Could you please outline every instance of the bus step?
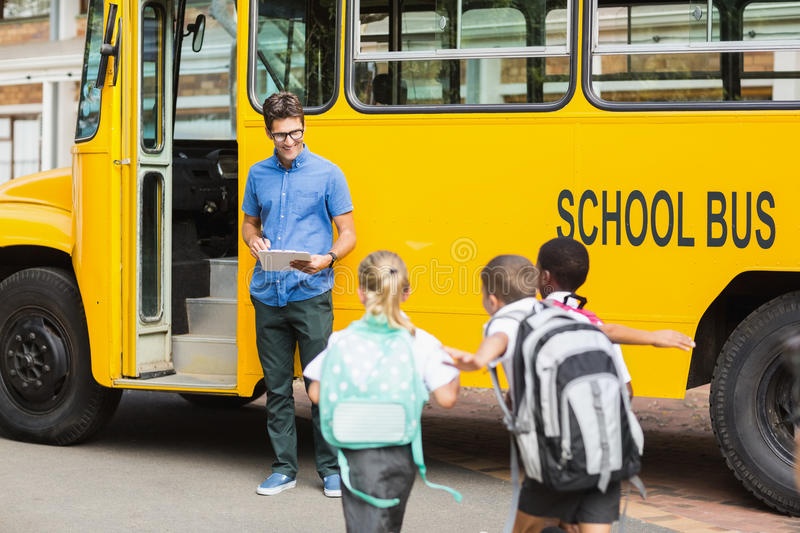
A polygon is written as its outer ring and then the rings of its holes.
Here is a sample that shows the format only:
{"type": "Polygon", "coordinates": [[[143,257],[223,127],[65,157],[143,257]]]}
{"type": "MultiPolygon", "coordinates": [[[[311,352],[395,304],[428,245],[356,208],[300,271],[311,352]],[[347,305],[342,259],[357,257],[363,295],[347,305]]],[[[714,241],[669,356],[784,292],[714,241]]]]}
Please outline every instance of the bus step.
{"type": "Polygon", "coordinates": [[[189,334],[200,334],[213,337],[227,337],[236,338],[236,318],[237,312],[235,299],[209,296],[198,298],[186,298],[186,305],[189,334]]]}
{"type": "Polygon", "coordinates": [[[209,259],[210,269],[210,296],[215,297],[236,299],[237,295],[237,278],[238,260],[235,256],[228,258],[219,258],[209,259]]]}
{"type": "Polygon", "coordinates": [[[128,386],[134,388],[137,386],[145,386],[149,390],[159,390],[174,391],[177,389],[184,389],[188,391],[206,392],[219,391],[234,391],[236,388],[236,375],[198,374],[178,373],[170,375],[149,379],[145,381],[135,378],[122,378],[114,381],[114,385],[119,386],[128,386]]]}
{"type": "Polygon", "coordinates": [[[235,378],[237,371],[237,348],[235,338],[191,334],[177,335],[172,337],[173,362],[176,372],[180,374],[208,374],[231,375],[235,378]]]}

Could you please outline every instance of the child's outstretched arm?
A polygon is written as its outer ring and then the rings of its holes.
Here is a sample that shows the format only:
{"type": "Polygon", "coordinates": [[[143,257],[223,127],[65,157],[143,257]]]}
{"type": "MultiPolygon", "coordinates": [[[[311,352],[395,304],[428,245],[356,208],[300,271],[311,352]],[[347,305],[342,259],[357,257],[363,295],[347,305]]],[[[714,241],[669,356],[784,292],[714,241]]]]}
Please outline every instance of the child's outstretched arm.
{"type": "Polygon", "coordinates": [[[637,329],[618,324],[602,324],[600,328],[613,342],[618,344],[641,345],[651,345],[656,347],[677,348],[687,351],[691,350],[695,345],[694,341],[689,337],[677,331],[667,329],[650,331],[637,329]]]}
{"type": "Polygon", "coordinates": [[[486,366],[490,362],[502,356],[506,351],[508,344],[508,336],[504,333],[498,332],[484,338],[474,354],[456,348],[444,346],[444,349],[453,359],[455,367],[463,371],[471,371],[478,370],[486,366]]]}
{"type": "Polygon", "coordinates": [[[458,395],[460,387],[460,380],[459,376],[457,376],[448,383],[437,388],[432,391],[432,394],[438,405],[445,408],[451,408],[455,405],[458,395]]]}

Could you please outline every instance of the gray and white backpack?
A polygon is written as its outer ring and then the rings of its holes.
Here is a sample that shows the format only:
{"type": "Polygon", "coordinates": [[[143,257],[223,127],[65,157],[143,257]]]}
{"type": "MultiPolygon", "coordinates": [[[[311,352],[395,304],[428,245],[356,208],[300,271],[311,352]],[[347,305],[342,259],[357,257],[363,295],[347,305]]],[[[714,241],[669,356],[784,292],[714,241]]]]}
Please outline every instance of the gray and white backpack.
{"type": "Polygon", "coordinates": [[[575,491],[596,487],[604,493],[610,481],[630,480],[644,496],[644,487],[638,477],[643,449],[643,432],[631,409],[627,389],[613,355],[614,347],[606,335],[586,317],[545,301],[536,303],[530,313],[513,317],[520,321],[513,357],[512,409],[508,408],[503,400],[495,368],[491,373],[498,400],[504,412],[504,421],[512,436],[512,476],[515,488],[514,507],[518,496],[517,451],[527,476],[556,491],[575,491]]]}

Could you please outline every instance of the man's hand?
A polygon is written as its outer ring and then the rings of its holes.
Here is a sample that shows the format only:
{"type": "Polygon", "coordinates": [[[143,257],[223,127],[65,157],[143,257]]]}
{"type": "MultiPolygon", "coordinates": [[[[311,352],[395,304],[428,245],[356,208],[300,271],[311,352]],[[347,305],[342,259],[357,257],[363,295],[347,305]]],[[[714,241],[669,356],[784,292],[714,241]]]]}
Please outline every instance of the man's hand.
{"type": "Polygon", "coordinates": [[[260,237],[254,237],[248,242],[249,250],[251,254],[254,258],[258,259],[258,252],[263,250],[265,251],[271,249],[271,242],[269,239],[260,237]]]}
{"type": "Polygon", "coordinates": [[[254,258],[258,259],[258,252],[261,250],[268,250],[272,247],[269,239],[263,237],[262,230],[261,221],[259,217],[244,214],[242,222],[241,235],[251,254],[254,258]]]}
{"type": "Polygon", "coordinates": [[[308,274],[314,274],[329,267],[333,258],[328,254],[321,255],[313,254],[312,253],[310,261],[305,261],[295,260],[290,262],[291,267],[308,274]]]}

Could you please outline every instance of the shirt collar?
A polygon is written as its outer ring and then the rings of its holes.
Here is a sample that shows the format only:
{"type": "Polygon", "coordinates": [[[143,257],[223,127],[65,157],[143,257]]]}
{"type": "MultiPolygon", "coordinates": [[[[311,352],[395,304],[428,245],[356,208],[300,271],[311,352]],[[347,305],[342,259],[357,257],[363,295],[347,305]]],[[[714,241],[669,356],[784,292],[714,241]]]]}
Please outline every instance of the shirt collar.
{"type": "Polygon", "coordinates": [[[547,296],[545,300],[553,300],[575,308],[580,308],[581,302],[578,300],[572,297],[572,293],[568,291],[554,291],[547,296]]]}
{"type": "Polygon", "coordinates": [[[550,300],[555,300],[565,304],[564,299],[568,297],[572,294],[567,291],[554,291],[547,295],[545,299],[550,300]]]}
{"type": "Polygon", "coordinates": [[[504,306],[495,313],[495,317],[513,313],[520,310],[530,311],[537,300],[532,297],[527,297],[511,303],[504,306]]]}
{"type": "MultiPolygon", "coordinates": [[[[305,163],[307,158],[308,148],[304,142],[303,149],[298,156],[294,159],[292,163],[291,170],[302,167],[305,163]]],[[[275,165],[282,170],[286,170],[282,165],[279,159],[277,153],[278,151],[276,147],[273,151],[273,153],[275,160],[275,165]]]]}

